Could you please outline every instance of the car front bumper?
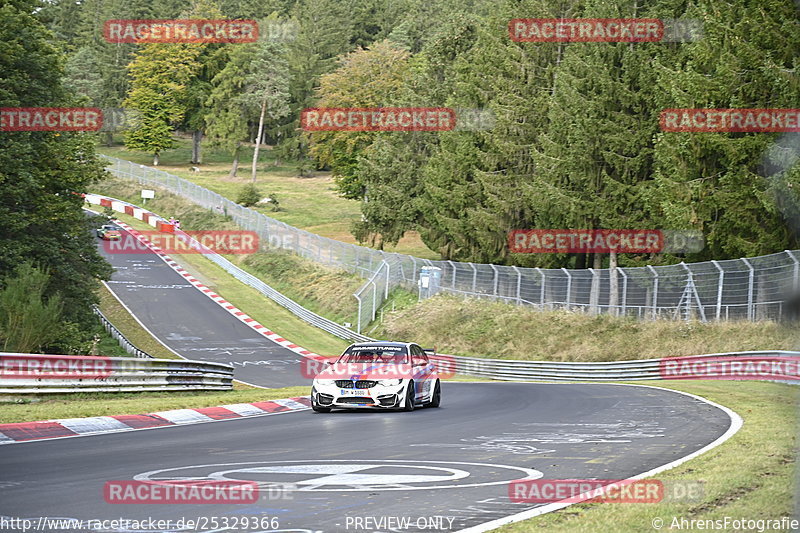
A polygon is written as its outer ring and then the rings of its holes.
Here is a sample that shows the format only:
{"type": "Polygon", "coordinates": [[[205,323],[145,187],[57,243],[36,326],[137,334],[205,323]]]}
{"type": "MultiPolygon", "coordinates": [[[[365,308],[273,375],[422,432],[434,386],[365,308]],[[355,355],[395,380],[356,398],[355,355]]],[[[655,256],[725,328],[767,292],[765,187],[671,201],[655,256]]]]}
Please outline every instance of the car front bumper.
{"type": "Polygon", "coordinates": [[[320,385],[315,382],[311,392],[312,401],[321,408],[349,408],[353,409],[368,408],[389,409],[402,407],[405,399],[406,384],[387,386],[378,385],[368,389],[343,389],[333,385],[320,385]]]}

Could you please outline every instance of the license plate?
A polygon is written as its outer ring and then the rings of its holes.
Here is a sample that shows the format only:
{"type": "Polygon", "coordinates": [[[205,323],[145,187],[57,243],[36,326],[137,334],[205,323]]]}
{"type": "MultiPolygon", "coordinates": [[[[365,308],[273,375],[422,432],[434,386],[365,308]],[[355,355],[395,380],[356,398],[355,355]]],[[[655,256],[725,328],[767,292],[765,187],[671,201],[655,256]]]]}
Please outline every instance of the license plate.
{"type": "Polygon", "coordinates": [[[344,396],[369,396],[368,391],[366,390],[343,389],[342,389],[341,391],[341,395],[344,396]]]}

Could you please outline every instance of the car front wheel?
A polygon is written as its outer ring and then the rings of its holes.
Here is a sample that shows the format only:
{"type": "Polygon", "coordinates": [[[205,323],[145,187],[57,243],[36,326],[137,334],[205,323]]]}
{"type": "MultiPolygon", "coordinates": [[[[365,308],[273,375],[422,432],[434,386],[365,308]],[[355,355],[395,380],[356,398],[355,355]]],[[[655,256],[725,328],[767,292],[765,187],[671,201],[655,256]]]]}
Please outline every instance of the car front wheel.
{"type": "Polygon", "coordinates": [[[414,381],[410,381],[407,387],[406,397],[404,406],[403,411],[414,411],[414,402],[415,396],[414,381]]]}
{"type": "Polygon", "coordinates": [[[428,402],[427,406],[437,408],[440,406],[441,398],[441,394],[440,383],[438,379],[435,384],[433,393],[432,394],[430,402],[428,402]]]}

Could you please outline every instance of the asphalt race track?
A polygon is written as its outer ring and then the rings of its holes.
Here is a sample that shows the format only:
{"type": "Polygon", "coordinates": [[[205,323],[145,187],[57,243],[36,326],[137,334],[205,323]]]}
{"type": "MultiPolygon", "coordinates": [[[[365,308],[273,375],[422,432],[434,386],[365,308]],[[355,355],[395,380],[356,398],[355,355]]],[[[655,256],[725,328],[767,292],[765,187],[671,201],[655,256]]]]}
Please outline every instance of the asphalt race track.
{"type": "Polygon", "coordinates": [[[300,364],[302,356],[269,340],[235,318],[183,278],[154,253],[148,250],[142,253],[108,253],[99,241],[98,250],[117,270],[107,285],[155,336],[176,352],[188,359],[220,362],[235,365],[235,377],[251,384],[268,387],[280,387],[310,384],[310,380],[302,376],[300,364]]]}
{"type": "Polygon", "coordinates": [[[445,383],[442,408],[399,412],[337,412],[319,415],[308,410],[290,414],[177,427],[0,446],[0,517],[66,517],[78,519],[188,519],[276,517],[278,528],[259,528],[250,531],[389,531],[373,522],[355,522],[355,518],[407,517],[415,526],[404,531],[421,531],[426,524],[450,532],[529,509],[536,504],[509,502],[507,482],[528,477],[621,479],[653,469],[701,448],[721,436],[731,424],[728,414],[704,402],[673,392],[643,387],[589,384],[445,383]],[[262,483],[262,500],[246,504],[121,505],[105,503],[102,492],[106,480],[164,480],[185,478],[247,480],[262,483]],[[269,485],[289,483],[300,489],[292,492],[269,491],[269,485]]]}
{"type": "MultiPolygon", "coordinates": [[[[727,432],[733,422],[725,411],[693,397],[650,387],[595,384],[477,383],[443,383],[443,406],[406,412],[365,411],[316,414],[308,410],[270,416],[0,446],[0,531],[21,531],[8,518],[31,518],[38,531],[170,532],[175,531],[246,531],[317,532],[456,531],[536,508],[539,504],[510,501],[509,482],[520,479],[625,479],[675,461],[707,446],[727,432]],[[239,480],[259,483],[259,501],[247,503],[189,504],[113,504],[104,499],[104,485],[114,481],[239,480]],[[171,524],[54,524],[41,517],[85,520],[169,520],[171,524]]],[[[234,363],[270,361],[236,367],[238,378],[268,387],[307,383],[297,368],[300,356],[256,334],[192,286],[153,253],[105,255],[118,270],[109,286],[154,334],[179,353],[189,358],[234,363]]]]}

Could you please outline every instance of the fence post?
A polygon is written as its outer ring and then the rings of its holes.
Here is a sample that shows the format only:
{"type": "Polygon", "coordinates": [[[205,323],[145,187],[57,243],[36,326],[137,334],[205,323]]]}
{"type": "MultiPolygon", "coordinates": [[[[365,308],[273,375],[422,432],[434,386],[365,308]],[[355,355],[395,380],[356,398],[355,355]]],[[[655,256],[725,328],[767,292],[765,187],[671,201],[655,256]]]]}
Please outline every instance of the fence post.
{"type": "Polygon", "coordinates": [[[797,292],[798,286],[800,283],[800,263],[797,258],[791,250],[785,250],[785,252],[792,260],[794,264],[793,275],[793,290],[797,292]]]}
{"type": "Polygon", "coordinates": [[[569,310],[571,305],[571,296],[572,276],[570,272],[566,268],[562,267],[562,271],[566,274],[567,278],[566,301],[566,309],[569,310]]]}
{"type": "Polygon", "coordinates": [[[622,294],[621,311],[622,315],[625,315],[627,306],[626,307],[628,277],[623,268],[618,268],[617,270],[623,277],[623,285],[622,294]]]}
{"type": "Polygon", "coordinates": [[[491,267],[494,273],[493,288],[493,294],[497,300],[498,292],[499,272],[494,264],[490,264],[491,267]]]}
{"type": "Polygon", "coordinates": [[[391,267],[389,263],[384,261],[383,263],[386,267],[386,277],[385,290],[384,299],[388,298],[389,293],[390,279],[391,271],[391,267]]]}
{"type": "Polygon", "coordinates": [[[590,313],[595,314],[599,313],[599,307],[600,281],[599,276],[597,272],[594,268],[587,269],[591,272],[592,276],[592,283],[591,285],[592,289],[597,288],[594,290],[590,290],[589,305],[590,313]]]}
{"type": "Polygon", "coordinates": [[[456,273],[456,267],[452,260],[448,260],[447,262],[449,263],[452,269],[452,271],[451,288],[455,289],[456,273]]]}
{"type": "Polygon", "coordinates": [[[472,293],[476,293],[477,291],[477,269],[474,263],[469,263],[473,271],[473,280],[472,293]]]}
{"type": "Polygon", "coordinates": [[[518,305],[522,305],[521,294],[521,281],[522,279],[521,272],[517,266],[513,265],[512,267],[517,274],[517,278],[516,299],[518,305]]]}
{"type": "Polygon", "coordinates": [[[745,258],[741,258],[741,260],[749,269],[748,294],[747,313],[747,317],[749,321],[753,321],[753,300],[754,278],[754,269],[750,262],[745,258]]]}
{"type": "Polygon", "coordinates": [[[541,268],[537,267],[535,269],[540,276],[540,307],[543,311],[545,302],[545,277],[542,272],[541,268]]]}
{"type": "Polygon", "coordinates": [[[361,333],[362,311],[362,301],[360,297],[356,292],[353,296],[357,299],[358,305],[358,313],[356,326],[357,326],[356,332],[360,334],[361,333]]]}
{"type": "Polygon", "coordinates": [[[724,271],[716,260],[712,260],[711,263],[718,269],[719,273],[717,292],[716,315],[716,320],[719,321],[721,316],[722,301],[724,281],[724,271]]]}
{"type": "Polygon", "coordinates": [[[372,320],[375,320],[376,314],[377,288],[377,284],[374,279],[372,283],[373,287],[372,312],[371,317],[372,320]]]}
{"type": "Polygon", "coordinates": [[[653,286],[652,309],[652,318],[655,319],[657,318],[658,288],[659,288],[659,276],[657,272],[651,265],[647,265],[647,267],[653,275],[653,286]]]}

